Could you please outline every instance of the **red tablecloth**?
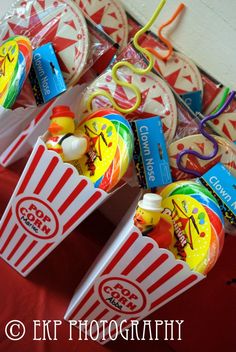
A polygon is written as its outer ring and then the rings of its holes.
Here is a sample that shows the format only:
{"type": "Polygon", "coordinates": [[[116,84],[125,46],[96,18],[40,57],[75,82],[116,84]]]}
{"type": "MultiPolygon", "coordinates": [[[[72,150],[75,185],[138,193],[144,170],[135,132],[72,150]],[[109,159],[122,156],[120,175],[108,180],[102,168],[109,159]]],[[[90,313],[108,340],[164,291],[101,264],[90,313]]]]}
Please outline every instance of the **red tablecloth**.
{"type": "MultiPolygon", "coordinates": [[[[33,341],[33,320],[54,319],[62,320],[75,288],[91,265],[115,227],[101,214],[97,210],[88,218],[37,268],[25,279],[0,259],[1,280],[0,303],[1,314],[0,319],[0,352],[39,352],[108,351],[142,351],[146,347],[149,351],[172,352],[234,351],[236,347],[235,321],[236,313],[236,237],[227,236],[222,255],[215,267],[206,279],[153,314],[148,319],[172,320],[170,319],[184,320],[182,335],[182,341],[163,341],[164,336],[158,341],[125,341],[121,338],[104,346],[92,341],[68,341],[69,331],[69,325],[65,321],[58,329],[57,337],[59,341],[33,341]],[[11,341],[5,337],[4,331],[6,323],[14,319],[20,320],[25,324],[26,333],[23,339],[19,341],[11,341]],[[99,227],[94,225],[99,223],[99,227]]],[[[19,162],[8,170],[0,169],[0,211],[2,215],[17,182],[23,166],[23,162],[19,162]]]]}

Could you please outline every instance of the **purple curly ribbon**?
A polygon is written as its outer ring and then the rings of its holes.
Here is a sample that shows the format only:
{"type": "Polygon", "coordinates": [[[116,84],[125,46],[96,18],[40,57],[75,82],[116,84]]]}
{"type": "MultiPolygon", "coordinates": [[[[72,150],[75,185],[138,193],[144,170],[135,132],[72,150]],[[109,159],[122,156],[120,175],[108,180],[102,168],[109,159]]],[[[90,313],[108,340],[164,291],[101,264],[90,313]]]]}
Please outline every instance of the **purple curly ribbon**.
{"type": "Polygon", "coordinates": [[[200,133],[213,143],[213,152],[206,156],[203,155],[193,150],[188,149],[184,150],[178,154],[177,159],[177,165],[180,170],[186,173],[192,174],[193,175],[200,178],[201,174],[197,171],[186,168],[182,166],[181,161],[184,155],[193,155],[202,160],[210,160],[216,156],[218,152],[219,147],[217,142],[214,137],[213,137],[208,133],[205,130],[205,125],[208,121],[212,120],[222,114],[229,105],[235,96],[236,92],[232,91],[229,96],[228,98],[221,108],[214,114],[206,116],[201,122],[200,125],[199,129],[200,133]]]}

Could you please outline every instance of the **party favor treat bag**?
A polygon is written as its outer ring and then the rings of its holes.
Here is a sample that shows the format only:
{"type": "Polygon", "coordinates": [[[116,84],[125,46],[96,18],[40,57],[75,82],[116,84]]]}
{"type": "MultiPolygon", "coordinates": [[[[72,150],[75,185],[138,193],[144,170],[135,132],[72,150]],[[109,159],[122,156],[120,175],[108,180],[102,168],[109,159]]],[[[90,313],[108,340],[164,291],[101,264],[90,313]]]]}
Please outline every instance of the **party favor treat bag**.
{"type": "Polygon", "coordinates": [[[0,54],[1,85],[3,89],[0,104],[6,109],[12,107],[13,111],[3,110],[0,116],[0,127],[1,141],[0,146],[1,164],[7,166],[21,157],[26,155],[32,145],[43,132],[38,125],[39,118],[42,121],[46,111],[53,103],[52,99],[65,92],[67,88],[76,85],[80,79],[80,84],[90,81],[107,66],[117,50],[118,45],[99,27],[92,20],[84,16],[77,3],[69,0],[47,1],[31,0],[27,2],[16,1],[0,23],[0,37],[4,49],[0,54]],[[42,107],[37,107],[36,105],[46,104],[42,107]]]}
{"type": "Polygon", "coordinates": [[[2,257],[21,274],[25,276],[36,266],[82,221],[104,200],[108,197],[108,192],[112,192],[119,184],[131,161],[133,146],[133,138],[131,129],[123,117],[117,113],[88,116],[75,131],[74,118],[74,113],[66,106],[53,107],[50,123],[49,132],[43,137],[39,138],[35,146],[1,221],[0,228],[0,252],[2,257]],[[68,162],[78,159],[79,165],[78,170],[68,162]]]}
{"type": "Polygon", "coordinates": [[[224,241],[224,220],[219,204],[209,190],[201,184],[191,181],[182,181],[169,184],[155,193],[145,193],[142,199],[136,200],[117,228],[101,254],[95,262],[93,267],[76,290],[64,318],[94,339],[94,336],[102,344],[115,339],[120,332],[128,328],[133,320],[141,320],[203,279],[216,263],[222,250],[224,241]],[[111,330],[110,323],[116,321],[111,330]],[[93,328],[87,329],[85,325],[90,326],[93,328]],[[88,324],[79,324],[84,321],[88,324]],[[103,321],[108,321],[104,326],[103,321]],[[94,321],[98,322],[92,325],[94,321]]]}
{"type": "MultiPolygon", "coordinates": [[[[87,321],[88,326],[94,319],[98,323],[93,325],[93,329],[87,329],[86,334],[96,338],[102,344],[117,336],[118,330],[109,328],[110,321],[115,321],[120,328],[119,332],[131,326],[131,320],[141,320],[203,279],[206,272],[206,266],[210,270],[218,254],[217,238],[214,237],[214,244],[211,244],[211,235],[215,236],[214,228],[219,231],[217,214],[211,226],[208,215],[212,210],[210,205],[203,205],[200,200],[199,202],[190,195],[186,197],[189,190],[184,189],[185,196],[176,197],[180,210],[173,206],[173,196],[163,195],[162,211],[159,206],[157,210],[162,212],[158,219],[152,220],[158,222],[158,235],[154,232],[142,234],[140,229],[134,225],[133,215],[140,221],[148,223],[151,218],[149,214],[153,213],[153,202],[145,203],[140,200],[138,214],[135,214],[136,201],[115,231],[109,242],[89,273],[77,288],[65,315],[65,319],[69,320],[71,324],[80,328],[83,333],[85,328],[84,324],[78,325],[78,321],[87,321]],[[185,249],[188,260],[183,260],[183,250],[182,259],[178,257],[176,251],[172,249],[174,241],[178,240],[177,236],[185,238],[186,244],[185,249]],[[108,320],[105,331],[102,327],[103,320],[108,320]],[[181,202],[185,198],[187,210],[181,202]],[[163,241],[163,237],[170,237],[170,241],[163,241]],[[146,214],[141,209],[146,209],[146,214]]],[[[214,209],[220,210],[212,199],[214,209]]],[[[208,194],[204,199],[207,203],[208,194]]]]}
{"type": "Polygon", "coordinates": [[[23,275],[25,276],[49,254],[67,235],[105,199],[107,195],[103,191],[95,189],[89,180],[79,176],[77,172],[73,167],[63,163],[59,156],[52,152],[47,151],[45,145],[41,139],[39,139],[27,164],[15,191],[3,216],[1,223],[1,256],[12,266],[23,275]]]}
{"type": "MultiPolygon", "coordinates": [[[[98,205],[108,196],[106,192],[111,191],[118,186],[129,165],[133,151],[133,138],[131,128],[124,118],[118,114],[111,114],[109,109],[103,112],[102,116],[88,115],[79,125],[76,132],[73,120],[74,114],[64,107],[54,108],[49,129],[50,135],[46,134],[43,139],[39,139],[27,164],[21,178],[11,199],[1,222],[1,255],[5,260],[23,275],[27,275],[48,254],[98,205]],[[82,155],[75,157],[75,146],[79,145],[82,140],[87,140],[87,145],[84,149],[82,155]],[[68,163],[78,162],[76,168],[68,163]]],[[[149,27],[159,13],[164,3],[163,0],[149,23],[149,27]]],[[[72,69],[72,77],[66,77],[70,81],[75,79],[75,73],[72,69]]],[[[50,7],[54,4],[49,1],[50,7]]],[[[42,5],[37,2],[38,7],[42,5]]]]}

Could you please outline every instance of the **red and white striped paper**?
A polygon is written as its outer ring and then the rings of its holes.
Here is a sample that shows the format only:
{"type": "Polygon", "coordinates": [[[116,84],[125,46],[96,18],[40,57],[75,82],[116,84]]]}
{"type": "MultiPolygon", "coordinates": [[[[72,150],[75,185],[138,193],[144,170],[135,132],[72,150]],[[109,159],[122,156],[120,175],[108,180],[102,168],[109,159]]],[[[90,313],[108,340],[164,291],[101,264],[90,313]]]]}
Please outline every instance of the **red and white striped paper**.
{"type": "MultiPolygon", "coordinates": [[[[140,320],[185,291],[204,278],[202,274],[191,271],[189,267],[182,261],[176,260],[171,252],[167,250],[159,248],[156,242],[147,237],[143,237],[136,227],[130,226],[127,233],[119,234],[124,237],[114,251],[114,243],[108,250],[100,260],[100,264],[104,263],[101,268],[99,275],[95,276],[92,282],[93,272],[87,279],[88,287],[83,286],[79,287],[65,316],[65,320],[87,320],[88,324],[93,320],[99,321],[104,320],[108,321],[105,337],[105,342],[103,337],[104,331],[100,331],[99,340],[100,343],[106,343],[116,330],[108,333],[108,329],[109,321],[114,320],[119,324],[124,320],[127,320],[127,324],[122,324],[122,328],[127,328],[130,324],[130,320],[140,320]],[[113,292],[120,307],[118,308],[110,303],[111,292],[113,292]],[[108,255],[112,250],[115,252],[108,255]],[[109,256],[110,260],[106,260],[109,256]]],[[[97,327],[92,328],[92,335],[97,336],[97,327]]]]}
{"type": "Polygon", "coordinates": [[[61,158],[55,153],[47,150],[43,141],[39,139],[35,146],[28,162],[0,223],[0,256],[22,275],[26,276],[81,222],[106,198],[107,194],[99,189],[95,189],[92,183],[84,177],[78,175],[77,170],[72,166],[63,162],[61,158]]]}

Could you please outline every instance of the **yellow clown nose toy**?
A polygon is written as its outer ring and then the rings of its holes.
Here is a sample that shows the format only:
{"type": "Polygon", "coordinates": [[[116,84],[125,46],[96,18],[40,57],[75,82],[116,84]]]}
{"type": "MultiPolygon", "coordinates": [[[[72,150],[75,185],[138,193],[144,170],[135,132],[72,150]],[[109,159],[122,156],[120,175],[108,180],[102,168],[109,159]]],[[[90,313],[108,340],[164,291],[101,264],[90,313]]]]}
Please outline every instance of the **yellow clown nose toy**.
{"type": "Polygon", "coordinates": [[[58,106],[53,109],[53,113],[50,119],[50,125],[48,129],[50,135],[46,142],[46,146],[48,150],[52,150],[58,153],[62,158],[65,162],[79,159],[88,152],[90,145],[90,140],[88,136],[84,135],[74,135],[75,131],[74,113],[66,106],[58,106]]]}
{"type": "Polygon", "coordinates": [[[143,235],[148,235],[157,225],[160,220],[161,213],[163,209],[161,206],[162,198],[160,195],[152,193],[148,193],[144,195],[143,199],[139,201],[134,218],[134,225],[141,231],[143,235]]]}

